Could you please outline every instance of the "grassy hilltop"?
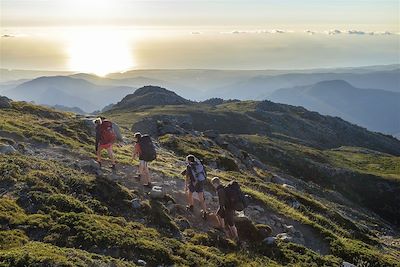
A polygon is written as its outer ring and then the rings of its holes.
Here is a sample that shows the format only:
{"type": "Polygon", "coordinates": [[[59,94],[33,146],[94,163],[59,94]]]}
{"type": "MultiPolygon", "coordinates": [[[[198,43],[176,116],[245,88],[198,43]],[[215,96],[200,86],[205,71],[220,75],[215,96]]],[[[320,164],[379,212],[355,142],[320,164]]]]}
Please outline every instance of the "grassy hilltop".
{"type": "MultiPolygon", "coordinates": [[[[388,136],[371,132],[336,118],[326,117],[300,108],[266,102],[244,102],[192,103],[175,102],[147,105],[118,105],[103,115],[119,123],[127,141],[117,148],[118,172],[113,174],[106,169],[100,173],[92,163],[94,138],[88,123],[81,117],[22,102],[12,102],[9,108],[0,109],[0,147],[13,147],[16,153],[0,155],[0,266],[140,266],[142,260],[151,266],[339,266],[344,260],[360,266],[399,266],[399,244],[400,142],[388,136]],[[165,200],[150,200],[146,193],[134,180],[136,162],[130,159],[132,130],[148,130],[157,139],[159,158],[150,166],[156,181],[173,186],[181,184],[183,178],[179,176],[184,155],[192,153],[204,160],[211,176],[217,175],[226,180],[237,179],[244,190],[252,198],[248,215],[253,222],[243,221],[238,222],[244,244],[239,246],[199,219],[176,209],[183,204],[180,192],[172,191],[165,200]],[[283,232],[293,234],[293,239],[278,239],[271,245],[263,241],[266,229],[272,229],[271,237],[283,232]],[[131,207],[134,200],[140,201],[140,208],[131,207]],[[191,227],[183,227],[183,222],[189,223],[191,227]]],[[[205,190],[212,192],[208,183],[205,190]]]]}

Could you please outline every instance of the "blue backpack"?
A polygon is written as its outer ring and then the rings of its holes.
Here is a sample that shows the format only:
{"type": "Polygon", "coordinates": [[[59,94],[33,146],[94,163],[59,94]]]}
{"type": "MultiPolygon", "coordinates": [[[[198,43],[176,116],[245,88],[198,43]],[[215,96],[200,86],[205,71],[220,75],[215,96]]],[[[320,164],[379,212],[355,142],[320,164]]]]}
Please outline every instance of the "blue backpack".
{"type": "Polygon", "coordinates": [[[190,164],[191,169],[194,177],[196,180],[197,181],[202,181],[206,180],[207,176],[207,174],[204,166],[201,162],[200,160],[196,159],[195,158],[195,162],[190,164]]]}

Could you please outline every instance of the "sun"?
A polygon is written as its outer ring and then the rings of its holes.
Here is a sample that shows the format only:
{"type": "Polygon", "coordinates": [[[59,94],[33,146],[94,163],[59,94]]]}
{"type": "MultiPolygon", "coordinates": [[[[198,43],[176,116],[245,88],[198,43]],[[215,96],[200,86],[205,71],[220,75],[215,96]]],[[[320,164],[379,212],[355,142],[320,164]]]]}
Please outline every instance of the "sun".
{"type": "Polygon", "coordinates": [[[67,52],[69,60],[69,69],[73,71],[89,73],[95,74],[99,76],[104,76],[110,73],[124,71],[134,67],[133,56],[131,52],[130,43],[123,35],[111,30],[89,30],[75,32],[69,35],[68,42],[67,52]]]}

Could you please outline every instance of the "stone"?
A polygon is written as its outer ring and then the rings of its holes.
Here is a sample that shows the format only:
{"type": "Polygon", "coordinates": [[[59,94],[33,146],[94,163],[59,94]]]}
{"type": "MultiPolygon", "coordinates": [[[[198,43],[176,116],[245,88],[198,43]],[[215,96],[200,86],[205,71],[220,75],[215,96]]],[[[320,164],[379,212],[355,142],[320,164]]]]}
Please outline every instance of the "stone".
{"type": "Polygon", "coordinates": [[[357,266],[353,264],[345,261],[342,263],[342,267],[355,267],[357,266]]]}
{"type": "Polygon", "coordinates": [[[141,204],[140,199],[136,198],[132,200],[131,203],[133,209],[139,209],[141,208],[141,204]]]}
{"type": "Polygon", "coordinates": [[[281,233],[277,235],[276,234],[276,239],[278,239],[285,242],[290,242],[294,239],[286,233],[281,233]]]}
{"type": "Polygon", "coordinates": [[[187,229],[191,228],[191,226],[188,220],[183,218],[179,218],[181,219],[176,220],[176,223],[180,230],[183,231],[187,229]]]}
{"type": "Polygon", "coordinates": [[[0,96],[0,109],[10,108],[12,107],[11,102],[12,102],[9,98],[2,96],[0,96]]]}
{"type": "Polygon", "coordinates": [[[267,244],[267,245],[271,245],[275,244],[276,240],[276,237],[268,237],[264,239],[263,242],[267,244]]]}
{"type": "Polygon", "coordinates": [[[301,205],[300,202],[299,202],[297,200],[293,201],[290,205],[291,207],[295,209],[299,209],[301,205]]]}
{"type": "Polygon", "coordinates": [[[153,186],[153,187],[150,192],[149,194],[152,199],[160,199],[164,198],[166,194],[163,188],[159,186],[153,186]]]}
{"type": "Polygon", "coordinates": [[[13,146],[4,144],[0,144],[0,154],[13,154],[18,152],[13,146]]]}
{"type": "Polygon", "coordinates": [[[294,186],[284,183],[283,185],[282,183],[282,187],[287,188],[285,189],[295,190],[293,191],[297,190],[294,186]]]}
{"type": "Polygon", "coordinates": [[[139,259],[137,262],[138,265],[141,266],[146,266],[147,264],[147,262],[143,260],[139,259]]]}
{"type": "Polygon", "coordinates": [[[293,234],[297,231],[296,230],[293,225],[284,225],[284,228],[287,233],[293,234]]]}

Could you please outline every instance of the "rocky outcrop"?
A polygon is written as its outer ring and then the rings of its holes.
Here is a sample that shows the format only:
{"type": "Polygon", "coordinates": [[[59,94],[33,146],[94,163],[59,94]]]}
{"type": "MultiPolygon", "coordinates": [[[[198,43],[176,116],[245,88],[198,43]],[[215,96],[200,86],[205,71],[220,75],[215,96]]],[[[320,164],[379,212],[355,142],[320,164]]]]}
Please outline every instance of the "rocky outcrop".
{"type": "Polygon", "coordinates": [[[131,132],[140,132],[144,134],[148,134],[152,136],[161,136],[167,134],[174,134],[178,135],[188,133],[192,127],[193,120],[190,115],[156,115],[154,116],[145,118],[133,124],[131,128],[131,132]]]}
{"type": "Polygon", "coordinates": [[[144,106],[151,106],[174,105],[183,105],[192,103],[191,101],[187,100],[173,92],[161,87],[155,86],[145,86],[138,89],[132,94],[130,94],[125,97],[119,102],[110,109],[130,108],[135,109],[133,108],[138,108],[144,106]]]}
{"type": "Polygon", "coordinates": [[[12,100],[6,97],[2,96],[0,96],[0,109],[11,108],[12,106],[11,104],[12,100]]]}

